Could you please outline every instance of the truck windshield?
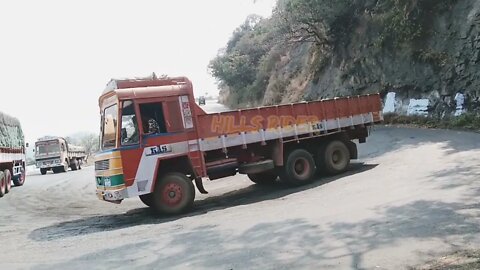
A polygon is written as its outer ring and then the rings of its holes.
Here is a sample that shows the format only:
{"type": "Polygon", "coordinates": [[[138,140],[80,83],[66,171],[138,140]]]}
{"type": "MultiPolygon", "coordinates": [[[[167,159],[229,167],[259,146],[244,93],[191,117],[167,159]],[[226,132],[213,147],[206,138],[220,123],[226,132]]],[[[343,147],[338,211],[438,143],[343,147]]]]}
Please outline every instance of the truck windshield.
{"type": "Polygon", "coordinates": [[[36,147],[36,154],[39,155],[58,154],[60,153],[60,147],[58,142],[53,142],[55,143],[41,144],[37,144],[36,147]]]}
{"type": "Polygon", "coordinates": [[[116,145],[117,131],[117,125],[118,121],[117,120],[118,107],[116,104],[109,107],[104,110],[103,120],[102,139],[102,149],[107,149],[114,148],[116,145]]]}

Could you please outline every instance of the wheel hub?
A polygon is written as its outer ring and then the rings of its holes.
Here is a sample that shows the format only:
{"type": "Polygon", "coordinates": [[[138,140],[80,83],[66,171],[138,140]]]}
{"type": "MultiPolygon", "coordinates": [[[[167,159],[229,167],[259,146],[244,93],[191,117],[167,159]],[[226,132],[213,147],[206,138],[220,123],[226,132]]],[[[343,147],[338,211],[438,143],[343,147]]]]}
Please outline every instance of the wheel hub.
{"type": "Polygon", "coordinates": [[[308,175],[309,171],[309,166],[308,161],[302,158],[300,158],[295,162],[294,167],[295,174],[296,174],[300,177],[305,177],[308,175]]]}
{"type": "Polygon", "coordinates": [[[163,192],[162,196],[163,200],[167,205],[174,206],[181,202],[183,197],[182,188],[181,186],[175,183],[169,183],[163,188],[163,192]]]}
{"type": "Polygon", "coordinates": [[[340,155],[339,151],[335,151],[332,156],[332,160],[334,163],[338,163],[341,159],[341,153],[340,155]]]}

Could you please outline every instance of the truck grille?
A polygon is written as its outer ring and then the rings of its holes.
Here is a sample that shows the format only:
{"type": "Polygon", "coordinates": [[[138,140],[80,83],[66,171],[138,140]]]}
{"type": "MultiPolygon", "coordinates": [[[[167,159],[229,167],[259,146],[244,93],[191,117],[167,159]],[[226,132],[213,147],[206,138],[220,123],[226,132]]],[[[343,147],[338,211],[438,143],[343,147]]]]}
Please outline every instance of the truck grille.
{"type": "Polygon", "coordinates": [[[109,170],[109,160],[103,160],[99,161],[96,161],[95,164],[95,170],[99,171],[104,170],[109,170]]]}

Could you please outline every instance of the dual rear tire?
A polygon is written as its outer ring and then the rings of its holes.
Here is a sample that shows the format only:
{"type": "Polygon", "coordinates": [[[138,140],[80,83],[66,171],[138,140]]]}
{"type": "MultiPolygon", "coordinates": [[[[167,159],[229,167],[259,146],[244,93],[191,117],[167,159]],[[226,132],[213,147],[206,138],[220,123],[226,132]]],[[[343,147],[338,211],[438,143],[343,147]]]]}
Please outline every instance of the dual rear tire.
{"type": "Polygon", "coordinates": [[[5,186],[5,194],[9,193],[11,189],[12,181],[12,176],[10,170],[6,169],[5,171],[4,169],[5,186]]]}
{"type": "Polygon", "coordinates": [[[4,173],[0,171],[0,198],[3,197],[6,193],[6,182],[4,173]]]}
{"type": "Polygon", "coordinates": [[[2,172],[0,170],[0,197],[2,197],[6,194],[10,192],[12,183],[12,176],[10,170],[7,169],[2,172]]]}
{"type": "Polygon", "coordinates": [[[316,163],[319,169],[319,172],[323,172],[329,175],[334,175],[342,173],[346,171],[350,163],[351,156],[348,148],[344,142],[338,140],[334,140],[320,146],[317,153],[316,158],[316,163]]]}
{"type": "Polygon", "coordinates": [[[315,178],[316,172],[323,172],[329,175],[334,175],[342,173],[346,171],[350,163],[351,156],[348,148],[344,142],[339,140],[333,140],[320,145],[315,156],[305,149],[295,149],[288,153],[283,167],[281,167],[279,173],[281,182],[293,186],[299,186],[311,183],[315,178]]]}
{"type": "Polygon", "coordinates": [[[288,154],[285,161],[284,166],[280,168],[280,172],[279,173],[281,182],[293,186],[297,186],[304,185],[310,183],[314,180],[316,169],[316,165],[313,156],[307,151],[303,149],[295,149],[288,154]]]}

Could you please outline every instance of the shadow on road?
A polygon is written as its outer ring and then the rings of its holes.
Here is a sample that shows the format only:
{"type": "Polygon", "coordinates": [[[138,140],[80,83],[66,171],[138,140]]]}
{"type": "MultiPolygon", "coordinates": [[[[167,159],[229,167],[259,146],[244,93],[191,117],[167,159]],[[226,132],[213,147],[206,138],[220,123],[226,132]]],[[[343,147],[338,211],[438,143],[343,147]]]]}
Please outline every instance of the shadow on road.
{"type": "MultiPolygon", "coordinates": [[[[458,212],[465,209],[479,209],[479,205],[472,205],[419,200],[402,206],[384,207],[375,210],[379,216],[356,223],[332,223],[325,226],[315,225],[304,219],[289,219],[278,222],[262,222],[239,234],[232,233],[228,230],[220,229],[216,226],[202,226],[189,230],[181,230],[169,231],[168,238],[144,240],[134,244],[130,243],[119,247],[110,247],[80,256],[70,261],[56,265],[51,265],[44,269],[58,268],[63,269],[77,265],[83,267],[87,264],[94,264],[108,257],[109,267],[123,268],[134,260],[138,269],[180,269],[186,266],[195,269],[273,269],[279,265],[283,269],[322,269],[335,267],[349,265],[349,269],[365,269],[365,256],[381,249],[409,239],[437,239],[447,244],[452,237],[456,237],[456,244],[467,244],[480,230],[479,223],[458,212]],[[136,260],[146,256],[150,259],[146,261],[136,260]]],[[[66,225],[76,230],[79,226],[93,226],[86,221],[76,221],[66,225]]],[[[165,219],[137,220],[137,223],[148,221],[152,223],[166,222],[165,219]]],[[[114,223],[119,221],[117,217],[105,217],[104,222],[114,223]]],[[[65,230],[61,225],[56,229],[65,230]]],[[[431,255],[435,255],[435,248],[431,255]]],[[[132,224],[122,226],[134,226],[132,224]]]]}
{"type": "Polygon", "coordinates": [[[186,217],[201,215],[213,211],[220,210],[241,205],[253,204],[258,202],[277,199],[284,197],[288,195],[319,187],[347,176],[362,173],[375,168],[377,164],[352,163],[348,172],[338,176],[322,178],[309,185],[295,188],[286,187],[280,184],[269,187],[254,185],[218,196],[212,197],[199,201],[195,202],[193,211],[187,214],[173,217],[157,216],[150,208],[142,208],[129,211],[125,214],[89,217],[71,221],[59,223],[52,226],[36,229],[30,233],[29,238],[36,241],[48,241],[100,232],[116,230],[140,225],[151,224],[159,224],[172,221],[186,217]]]}
{"type": "Polygon", "coordinates": [[[401,149],[416,148],[423,145],[434,144],[442,144],[442,148],[446,151],[447,154],[452,154],[480,149],[480,134],[471,132],[436,129],[428,129],[401,127],[381,126],[376,126],[368,140],[372,143],[362,144],[359,145],[359,151],[361,158],[370,157],[368,158],[377,157],[401,149]]]}

